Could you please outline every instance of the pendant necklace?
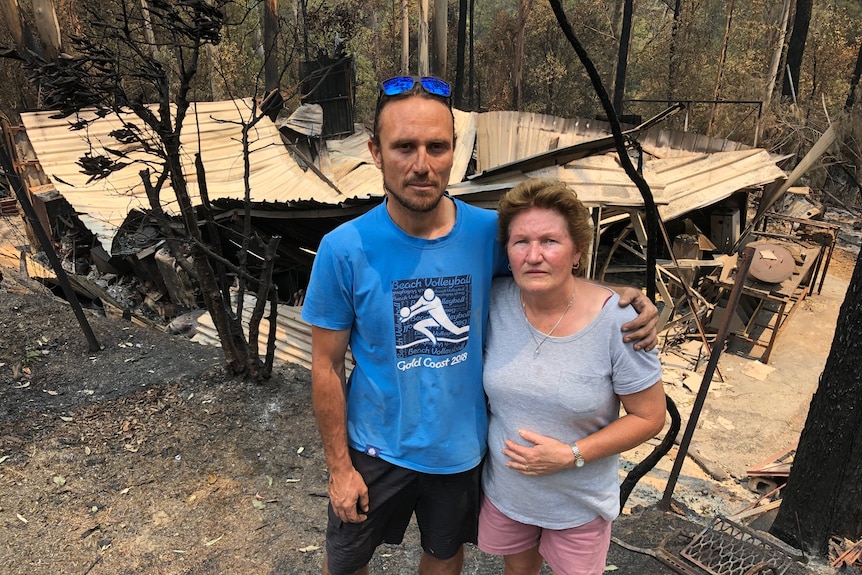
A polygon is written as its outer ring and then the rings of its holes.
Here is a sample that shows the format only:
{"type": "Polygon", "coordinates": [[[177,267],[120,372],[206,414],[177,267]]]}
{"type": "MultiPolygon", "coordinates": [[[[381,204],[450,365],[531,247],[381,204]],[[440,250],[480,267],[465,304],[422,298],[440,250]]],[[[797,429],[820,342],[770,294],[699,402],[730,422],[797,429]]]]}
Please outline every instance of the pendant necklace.
{"type": "Polygon", "coordinates": [[[549,339],[560,324],[567,313],[573,304],[575,295],[574,289],[566,307],[556,322],[548,333],[540,340],[536,336],[535,331],[540,331],[533,327],[528,318],[525,302],[523,298],[523,294],[520,294],[521,306],[528,326],[528,330],[536,344],[533,356],[535,360],[538,356],[542,345],[549,339]]]}

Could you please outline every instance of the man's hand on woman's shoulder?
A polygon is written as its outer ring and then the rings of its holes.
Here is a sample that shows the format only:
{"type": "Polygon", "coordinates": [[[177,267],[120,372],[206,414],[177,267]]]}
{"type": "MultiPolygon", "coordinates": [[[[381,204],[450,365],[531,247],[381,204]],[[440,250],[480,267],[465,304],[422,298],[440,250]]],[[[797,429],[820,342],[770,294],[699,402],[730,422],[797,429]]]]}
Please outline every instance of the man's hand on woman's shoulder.
{"type": "Polygon", "coordinates": [[[620,307],[631,305],[639,314],[636,318],[624,324],[621,328],[624,333],[624,342],[634,342],[634,349],[639,350],[650,351],[655,348],[658,343],[657,331],[658,315],[658,310],[654,303],[640,290],[632,287],[613,287],[620,297],[619,302],[620,307]]]}

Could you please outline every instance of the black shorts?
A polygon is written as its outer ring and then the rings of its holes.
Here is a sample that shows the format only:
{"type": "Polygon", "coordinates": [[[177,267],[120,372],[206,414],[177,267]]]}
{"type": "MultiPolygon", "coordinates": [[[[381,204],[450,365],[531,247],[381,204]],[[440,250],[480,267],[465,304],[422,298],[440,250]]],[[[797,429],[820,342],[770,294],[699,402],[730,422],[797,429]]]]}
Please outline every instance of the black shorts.
{"type": "Polygon", "coordinates": [[[351,575],[369,563],[376,548],[382,543],[397,544],[401,542],[412,515],[415,511],[423,550],[431,556],[443,560],[452,558],[466,541],[476,543],[480,493],[481,465],[462,473],[439,475],[413,471],[351,449],[351,456],[354,466],[364,479],[369,490],[369,510],[366,521],[359,523],[346,523],[341,521],[329,506],[329,518],[326,535],[326,549],[329,572],[333,575],[351,575]]]}

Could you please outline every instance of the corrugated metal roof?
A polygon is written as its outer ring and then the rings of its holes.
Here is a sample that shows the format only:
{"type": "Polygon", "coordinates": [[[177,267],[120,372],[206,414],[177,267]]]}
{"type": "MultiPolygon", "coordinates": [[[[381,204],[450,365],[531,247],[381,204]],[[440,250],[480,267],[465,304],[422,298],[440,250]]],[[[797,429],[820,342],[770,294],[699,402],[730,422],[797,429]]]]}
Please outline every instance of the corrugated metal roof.
{"type": "MultiPolygon", "coordinates": [[[[510,188],[527,177],[554,177],[570,183],[588,206],[642,207],[640,192],[622,170],[615,152],[606,152],[607,123],[597,121],[559,118],[540,114],[508,112],[468,113],[455,110],[456,150],[449,191],[469,201],[493,207],[499,192],[510,188]],[[478,161],[486,170],[468,182],[461,182],[473,153],[475,139],[478,161]]],[[[157,160],[136,147],[119,145],[108,133],[123,126],[116,117],[99,118],[82,131],[70,131],[70,119],[51,119],[52,111],[23,114],[27,133],[42,166],[91,231],[99,236],[105,250],[130,210],[147,205],[139,174],[145,163],[157,160]],[[120,149],[136,161],[102,179],[89,182],[76,163],[84,154],[105,154],[105,148],[120,149]]],[[[741,189],[762,185],[786,177],[766,151],[701,136],[686,136],[653,129],[638,135],[638,139],[649,151],[644,160],[644,174],[665,221],[698,208],[714,204],[741,189]],[[669,148],[669,144],[709,150],[719,148],[734,150],[702,153],[669,148]]],[[[382,197],[382,178],[368,150],[368,133],[360,124],[349,138],[327,140],[315,166],[335,187],[331,186],[311,170],[300,166],[287,150],[275,125],[266,117],[252,130],[251,197],[256,204],[275,204],[310,202],[339,206],[354,200],[382,197]]],[[[207,171],[207,183],[211,200],[244,198],[240,119],[249,115],[250,100],[199,103],[191,108],[182,144],[193,198],[197,196],[197,179],[193,166],[194,153],[200,149],[207,171]]],[[[172,202],[165,202],[166,209],[174,211],[172,202]]],[[[169,190],[162,197],[172,198],[169,190]]]]}
{"type": "MultiPolygon", "coordinates": [[[[590,142],[596,144],[611,135],[610,125],[606,121],[584,118],[561,118],[543,114],[507,111],[481,113],[477,120],[477,172],[484,172],[551,151],[572,147],[577,148],[590,142]]],[[[637,136],[638,141],[646,152],[655,157],[687,156],[693,153],[707,153],[743,150],[751,147],[739,142],[688,132],[664,130],[656,126],[646,127],[666,114],[660,115],[644,123],[644,127],[637,136]]],[[[640,128],[626,128],[630,131],[638,131],[640,128]]],[[[609,140],[609,148],[613,148],[613,140],[609,140]]]]}
{"type": "MultiPolygon", "coordinates": [[[[717,203],[739,190],[765,184],[784,177],[784,172],[776,166],[775,161],[764,149],[748,149],[728,152],[696,153],[663,159],[645,159],[643,172],[663,220],[670,220],[697,209],[717,203]]],[[[473,197],[494,197],[488,194],[506,190],[529,177],[542,177],[557,178],[568,183],[587,206],[642,207],[643,201],[640,192],[621,167],[616,153],[610,152],[599,155],[584,157],[562,165],[549,161],[550,166],[528,171],[514,170],[506,174],[501,173],[489,180],[479,178],[450,187],[450,192],[468,201],[473,197]]]]}
{"type": "MultiPolygon", "coordinates": [[[[301,307],[277,304],[276,332],[274,357],[277,361],[294,363],[311,370],[311,326],[301,318],[301,307]]],[[[205,345],[222,346],[210,313],[206,312],[197,319],[196,334],[191,340],[205,345]]],[[[269,321],[271,305],[267,302],[264,315],[259,325],[258,353],[263,355],[266,348],[270,327],[269,321]]],[[[248,336],[248,326],[257,301],[254,295],[245,293],[242,311],[242,322],[245,335],[248,336]]],[[[356,363],[349,349],[345,358],[345,369],[348,376],[356,363]]],[[[236,292],[232,292],[234,306],[237,299],[236,292]]]]}
{"type": "MultiPolygon", "coordinates": [[[[139,174],[148,164],[157,170],[159,159],[136,145],[120,145],[108,134],[123,127],[119,119],[113,116],[95,119],[86,130],[70,131],[71,119],[53,119],[54,112],[22,113],[22,120],[43,169],[90,230],[97,234],[104,248],[109,250],[113,236],[131,209],[147,206],[148,202],[139,174]],[[130,159],[127,166],[100,180],[89,181],[76,163],[84,154],[109,155],[104,148],[121,149],[130,159]]],[[[242,199],[244,192],[240,119],[250,117],[250,100],[220,102],[203,102],[190,107],[182,140],[184,167],[194,202],[198,196],[198,182],[194,167],[194,154],[200,151],[206,170],[207,189],[211,199],[230,198],[242,199]]],[[[336,203],[345,198],[313,173],[302,169],[290,156],[276,127],[266,118],[254,127],[250,136],[251,162],[250,184],[252,197],[257,201],[279,202],[308,199],[336,203]]],[[[162,192],[164,208],[173,214],[177,211],[172,191],[168,189],[162,192]]],[[[93,113],[84,113],[81,117],[96,118],[93,113]]],[[[135,125],[143,126],[136,118],[135,125]]]]}
{"type": "MultiPolygon", "coordinates": [[[[97,119],[94,113],[82,113],[80,117],[93,121],[86,130],[72,131],[70,127],[75,118],[55,119],[53,111],[22,114],[23,124],[41,165],[56,187],[80,215],[83,222],[100,240],[104,248],[110,252],[112,239],[130,210],[149,205],[139,173],[148,164],[155,169],[160,164],[157,157],[142,150],[140,146],[119,144],[109,133],[124,127],[115,115],[97,119]],[[128,165],[99,180],[89,181],[76,162],[85,155],[109,155],[104,148],[119,150],[129,155],[128,165]]],[[[311,170],[302,168],[287,150],[274,123],[264,117],[251,132],[250,188],[252,201],[257,203],[312,201],[336,206],[350,199],[383,197],[382,176],[374,164],[367,146],[368,134],[360,125],[357,133],[344,139],[327,141],[327,167],[317,166],[338,189],[333,188],[311,170]]],[[[244,195],[241,120],[250,116],[251,100],[197,103],[190,107],[182,139],[184,165],[193,201],[198,202],[198,184],[194,166],[194,154],[200,151],[206,170],[207,189],[211,200],[226,199],[242,199],[244,195]]],[[[472,154],[476,129],[475,114],[455,110],[456,143],[455,160],[450,182],[462,181],[472,154]]],[[[170,213],[178,211],[169,186],[162,194],[164,209],[170,213]]],[[[130,115],[135,125],[142,126],[142,122],[130,115]]]]}
{"type": "Polygon", "coordinates": [[[658,179],[663,181],[665,187],[663,196],[666,201],[658,207],[662,219],[666,221],[676,218],[690,212],[716,203],[739,190],[761,186],[785,178],[786,174],[775,163],[775,159],[764,149],[742,149],[744,150],[697,154],[693,156],[662,159],[649,162],[650,170],[658,179]]]}
{"type": "Polygon", "coordinates": [[[483,171],[557,148],[561,148],[607,136],[610,132],[607,123],[583,118],[574,118],[570,119],[542,114],[507,111],[497,111],[479,114],[477,120],[477,171],[483,171]]]}

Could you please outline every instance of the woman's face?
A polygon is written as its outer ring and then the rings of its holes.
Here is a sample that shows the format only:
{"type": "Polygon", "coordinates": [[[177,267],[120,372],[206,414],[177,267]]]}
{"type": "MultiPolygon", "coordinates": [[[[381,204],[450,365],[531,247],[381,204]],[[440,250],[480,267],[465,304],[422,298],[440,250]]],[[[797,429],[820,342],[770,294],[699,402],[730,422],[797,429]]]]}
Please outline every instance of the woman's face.
{"type": "Polygon", "coordinates": [[[569,286],[573,266],[579,261],[581,251],[575,247],[569,234],[565,219],[561,214],[551,209],[532,208],[515,216],[510,224],[507,251],[514,278],[521,290],[528,293],[542,293],[569,286]]]}

